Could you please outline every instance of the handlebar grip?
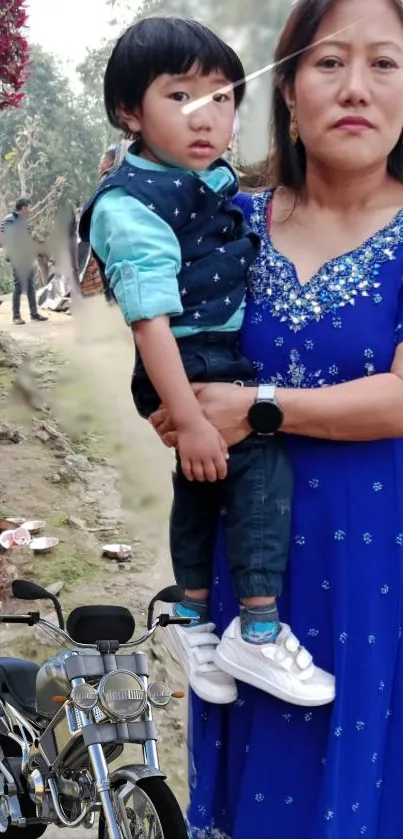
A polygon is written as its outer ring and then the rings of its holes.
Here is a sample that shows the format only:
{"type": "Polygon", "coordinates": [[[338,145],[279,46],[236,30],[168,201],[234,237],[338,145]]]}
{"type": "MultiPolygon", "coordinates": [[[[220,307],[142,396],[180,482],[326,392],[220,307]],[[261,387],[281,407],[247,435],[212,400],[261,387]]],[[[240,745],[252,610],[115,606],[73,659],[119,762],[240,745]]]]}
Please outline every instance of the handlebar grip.
{"type": "Polygon", "coordinates": [[[168,620],[168,625],[176,624],[188,626],[189,625],[194,621],[194,618],[186,617],[182,617],[176,616],[178,617],[170,617],[169,622],[168,620]]]}
{"type": "Polygon", "coordinates": [[[192,618],[176,616],[171,616],[168,614],[161,614],[158,619],[159,626],[164,628],[169,625],[176,624],[187,625],[191,624],[194,619],[192,618]]]}
{"type": "Polygon", "coordinates": [[[31,626],[39,622],[40,618],[40,612],[34,613],[8,615],[0,614],[0,623],[19,624],[23,624],[31,626]]]}

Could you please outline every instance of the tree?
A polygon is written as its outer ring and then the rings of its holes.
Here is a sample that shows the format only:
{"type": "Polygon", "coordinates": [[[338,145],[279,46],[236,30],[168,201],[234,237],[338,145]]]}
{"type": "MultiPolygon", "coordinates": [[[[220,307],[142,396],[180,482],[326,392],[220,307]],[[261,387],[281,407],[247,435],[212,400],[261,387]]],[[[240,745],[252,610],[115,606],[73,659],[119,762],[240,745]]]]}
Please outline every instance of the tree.
{"type": "MultiPolygon", "coordinates": [[[[33,46],[30,52],[30,75],[26,82],[23,101],[18,109],[7,110],[2,117],[2,126],[0,140],[0,171],[6,169],[6,188],[2,177],[3,203],[13,201],[23,190],[35,203],[48,193],[57,179],[65,179],[67,193],[77,204],[86,200],[93,190],[97,182],[98,159],[103,149],[103,129],[93,123],[81,98],[72,92],[68,81],[60,71],[54,59],[39,47],[33,46]],[[29,149],[25,146],[25,181],[21,179],[21,163],[19,153],[23,135],[26,139],[29,133],[30,138],[29,149]]],[[[0,210],[2,201],[0,194],[0,210]]]]}
{"type": "Polygon", "coordinates": [[[103,78],[107,61],[111,50],[109,41],[100,48],[87,51],[87,55],[85,59],[77,68],[83,90],[82,99],[85,110],[93,126],[97,131],[104,151],[115,142],[119,141],[119,133],[108,123],[105,112],[103,97],[103,78]]]}
{"type": "MultiPolygon", "coordinates": [[[[76,206],[83,203],[93,191],[98,181],[98,161],[103,148],[103,129],[93,124],[81,98],[74,94],[54,59],[37,46],[30,49],[30,73],[24,88],[24,98],[19,108],[6,109],[1,118],[0,151],[0,218],[13,207],[18,196],[24,194],[32,200],[32,218],[34,235],[41,241],[48,239],[61,199],[67,197],[72,198],[76,206]]],[[[42,261],[41,266],[46,274],[47,263],[42,261]]]]}
{"type": "Polygon", "coordinates": [[[0,10],[0,111],[11,106],[18,106],[22,98],[22,88],[26,78],[26,71],[28,59],[28,45],[23,33],[27,18],[25,7],[25,0],[3,0],[0,10]]]}

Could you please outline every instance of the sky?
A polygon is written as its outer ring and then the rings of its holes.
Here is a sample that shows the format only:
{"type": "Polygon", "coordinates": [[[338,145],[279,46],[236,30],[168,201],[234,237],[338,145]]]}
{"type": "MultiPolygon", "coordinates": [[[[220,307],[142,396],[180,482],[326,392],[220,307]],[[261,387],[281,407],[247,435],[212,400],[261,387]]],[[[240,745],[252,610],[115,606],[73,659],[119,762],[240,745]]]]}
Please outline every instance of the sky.
{"type": "MultiPolygon", "coordinates": [[[[62,63],[69,76],[74,80],[75,76],[75,68],[85,57],[87,49],[97,47],[104,38],[113,37],[114,33],[118,34],[118,30],[113,29],[108,23],[114,15],[105,0],[27,0],[29,41],[33,43],[39,43],[46,51],[54,54],[62,63]]],[[[138,5],[137,0],[133,0],[132,7],[134,11],[138,5]]]]}

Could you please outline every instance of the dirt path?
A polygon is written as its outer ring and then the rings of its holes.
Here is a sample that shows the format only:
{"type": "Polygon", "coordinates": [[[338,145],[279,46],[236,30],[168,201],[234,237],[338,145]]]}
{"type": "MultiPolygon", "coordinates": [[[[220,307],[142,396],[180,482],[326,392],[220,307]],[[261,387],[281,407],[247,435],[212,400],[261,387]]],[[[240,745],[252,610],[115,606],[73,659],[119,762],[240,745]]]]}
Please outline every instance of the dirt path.
{"type": "MultiPolygon", "coordinates": [[[[130,502],[130,490],[141,491],[143,497],[152,496],[158,508],[158,517],[145,515],[143,525],[150,534],[154,547],[165,551],[167,544],[166,514],[169,510],[171,495],[170,471],[173,457],[159,442],[154,433],[144,421],[140,419],[134,410],[129,388],[134,355],[131,337],[117,309],[106,305],[100,296],[83,301],[73,318],[62,314],[48,313],[49,319],[47,323],[28,323],[23,327],[15,327],[11,322],[10,302],[6,300],[0,308],[0,330],[9,331],[16,340],[34,344],[39,342],[64,355],[76,369],[77,387],[88,385],[102,414],[102,428],[108,430],[112,439],[120,441],[113,455],[119,463],[124,498],[128,489],[128,513],[133,506],[130,502]]],[[[58,413],[65,412],[66,416],[74,418],[81,406],[74,405],[74,387],[64,396],[59,397],[58,413]]],[[[61,384],[64,378],[61,370],[61,384]]],[[[66,377],[70,374],[67,366],[66,377]]]]}
{"type": "MultiPolygon", "coordinates": [[[[60,314],[49,314],[49,322],[15,327],[11,322],[11,308],[8,299],[0,307],[0,331],[8,332],[22,349],[33,353],[35,370],[57,426],[69,441],[76,441],[75,451],[92,452],[90,477],[67,486],[49,482],[49,476],[58,466],[59,453],[36,438],[31,426],[36,427],[42,416],[22,417],[21,406],[13,405],[4,388],[0,406],[0,422],[5,416],[27,428],[22,446],[1,447],[2,481],[0,502],[9,512],[11,503],[17,515],[33,514],[51,523],[61,537],[58,565],[41,565],[41,574],[49,577],[45,582],[69,578],[62,603],[68,608],[78,603],[105,601],[105,591],[111,601],[134,608],[141,624],[148,600],[157,590],[172,580],[167,544],[167,527],[171,495],[172,454],[162,446],[151,429],[137,415],[133,407],[129,387],[133,358],[133,347],[130,335],[116,309],[108,307],[99,297],[81,302],[73,318],[60,314]],[[128,539],[136,546],[131,567],[122,569],[100,558],[100,539],[106,540],[106,532],[97,537],[66,527],[66,516],[115,527],[120,540],[128,539]],[[65,564],[61,563],[63,550],[67,551],[65,564]],[[74,562],[71,553],[74,541],[74,562]]],[[[173,708],[159,717],[161,765],[169,774],[169,780],[183,804],[186,800],[185,709],[173,708]]],[[[182,675],[163,651],[159,643],[152,647],[155,674],[170,678],[175,686],[183,686],[182,675]]],[[[35,645],[26,640],[24,654],[39,658],[35,645]]],[[[23,562],[19,571],[35,576],[35,568],[23,562]]],[[[61,832],[53,829],[46,832],[47,839],[60,839],[61,832]]],[[[71,833],[75,839],[82,835],[82,829],[71,833]]]]}

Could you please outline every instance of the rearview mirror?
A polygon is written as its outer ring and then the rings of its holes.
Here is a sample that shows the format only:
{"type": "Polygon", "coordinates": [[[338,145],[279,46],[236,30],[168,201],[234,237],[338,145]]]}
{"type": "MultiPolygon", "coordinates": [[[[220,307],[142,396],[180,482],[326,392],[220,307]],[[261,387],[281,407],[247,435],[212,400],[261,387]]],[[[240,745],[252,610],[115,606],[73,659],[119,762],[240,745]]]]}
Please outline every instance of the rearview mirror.
{"type": "Polygon", "coordinates": [[[52,596],[46,589],[32,581],[17,579],[12,582],[12,590],[13,596],[17,599],[26,600],[47,599],[51,599],[52,596]]]}
{"type": "Polygon", "coordinates": [[[61,629],[64,629],[64,621],[60,604],[57,598],[44,588],[33,581],[17,579],[12,582],[12,591],[14,598],[22,600],[37,600],[46,599],[52,601],[55,609],[59,625],[61,629]]]}

